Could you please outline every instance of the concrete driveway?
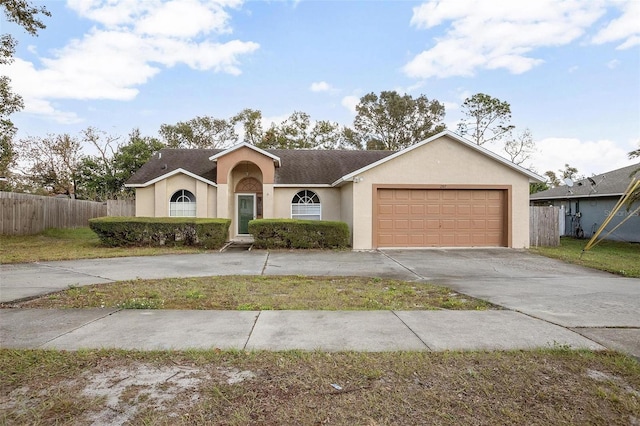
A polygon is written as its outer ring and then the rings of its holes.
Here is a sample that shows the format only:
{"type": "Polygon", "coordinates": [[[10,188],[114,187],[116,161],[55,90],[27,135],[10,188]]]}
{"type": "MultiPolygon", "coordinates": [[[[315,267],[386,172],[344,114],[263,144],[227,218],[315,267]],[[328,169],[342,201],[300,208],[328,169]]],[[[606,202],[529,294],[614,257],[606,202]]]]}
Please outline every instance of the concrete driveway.
{"type": "Polygon", "coordinates": [[[630,279],[573,265],[531,254],[524,250],[502,249],[431,249],[427,250],[390,250],[373,252],[303,251],[259,251],[82,260],[0,266],[0,301],[5,302],[34,296],[64,289],[71,285],[84,285],[128,279],[222,275],[311,275],[372,276],[431,282],[446,285],[459,292],[483,299],[530,317],[572,330],[608,347],[625,351],[640,357],[640,279],[630,279]]]}

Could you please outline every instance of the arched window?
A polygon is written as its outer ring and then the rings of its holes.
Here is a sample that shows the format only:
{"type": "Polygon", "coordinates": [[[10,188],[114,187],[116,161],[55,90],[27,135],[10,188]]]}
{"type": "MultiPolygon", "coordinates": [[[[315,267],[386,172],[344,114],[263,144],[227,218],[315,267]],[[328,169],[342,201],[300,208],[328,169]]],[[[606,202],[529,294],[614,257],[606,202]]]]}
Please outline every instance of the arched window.
{"type": "Polygon", "coordinates": [[[321,220],[321,205],[319,197],[315,192],[308,190],[302,190],[295,194],[292,200],[291,209],[291,215],[292,219],[321,220]]]}
{"type": "Polygon", "coordinates": [[[170,216],[174,217],[196,217],[196,198],[190,191],[186,190],[179,190],[173,194],[170,200],[170,216]]]}

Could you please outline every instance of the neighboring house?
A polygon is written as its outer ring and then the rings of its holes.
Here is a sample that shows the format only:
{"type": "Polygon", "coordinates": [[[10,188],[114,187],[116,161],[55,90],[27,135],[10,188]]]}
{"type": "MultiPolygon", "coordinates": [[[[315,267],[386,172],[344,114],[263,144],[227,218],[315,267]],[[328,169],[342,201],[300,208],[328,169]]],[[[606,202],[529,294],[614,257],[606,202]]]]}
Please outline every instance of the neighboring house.
{"type": "MultiPolygon", "coordinates": [[[[552,205],[561,207],[561,234],[577,237],[591,237],[609,215],[628,187],[632,179],[632,173],[640,167],[640,163],[584,179],[554,188],[530,195],[532,205],[552,205]]],[[[623,225],[607,236],[607,239],[635,242],[640,242],[640,217],[638,212],[634,212],[640,205],[636,202],[628,211],[625,205],[617,212],[605,229],[602,236],[612,230],[625,218],[632,215],[623,225]]]]}
{"type": "Polygon", "coordinates": [[[543,178],[449,131],[445,131],[401,151],[309,150],[263,150],[245,143],[226,149],[163,149],[130,178],[126,185],[136,189],[136,215],[153,217],[182,216],[231,218],[230,239],[248,235],[248,221],[257,218],[290,218],[343,221],[350,226],[353,249],[361,250],[390,247],[502,246],[523,248],[529,246],[529,182],[541,182],[543,178]]]}

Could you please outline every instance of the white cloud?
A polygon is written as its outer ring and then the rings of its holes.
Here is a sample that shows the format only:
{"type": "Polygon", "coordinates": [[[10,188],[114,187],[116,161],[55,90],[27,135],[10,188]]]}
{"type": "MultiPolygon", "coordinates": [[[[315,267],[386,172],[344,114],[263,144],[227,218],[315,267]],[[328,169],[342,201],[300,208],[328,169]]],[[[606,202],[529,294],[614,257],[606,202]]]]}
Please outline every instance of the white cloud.
{"type": "Polygon", "coordinates": [[[158,0],[68,0],[68,6],[82,17],[95,21],[97,25],[79,39],[70,40],[66,45],[52,52],[49,57],[40,58],[41,66],[16,58],[15,64],[0,66],[0,72],[11,77],[14,89],[23,95],[25,102],[25,111],[46,115],[60,123],[75,119],[68,113],[55,110],[50,99],[103,99],[125,101],[135,98],[139,92],[138,88],[164,69],[182,63],[195,70],[221,72],[236,75],[241,73],[239,58],[260,48],[257,43],[234,40],[219,43],[212,34],[228,34],[230,17],[223,8],[239,6],[242,1],[176,0],[165,2],[158,0]]]}
{"type": "Polygon", "coordinates": [[[473,76],[478,69],[505,69],[514,74],[521,74],[542,63],[541,59],[528,55],[536,48],[568,44],[581,36],[605,11],[601,1],[579,2],[572,0],[542,0],[526,2],[497,2],[493,0],[460,0],[456,1],[430,0],[414,8],[411,24],[419,29],[428,29],[447,23],[448,27],[444,36],[435,39],[436,45],[418,54],[404,66],[403,70],[408,76],[418,78],[461,76],[473,76]]]}
{"type": "Polygon", "coordinates": [[[606,63],[607,68],[612,69],[614,69],[618,67],[620,63],[620,61],[615,59],[610,61],[606,63]]]}
{"type": "Polygon", "coordinates": [[[629,165],[634,163],[628,159],[627,154],[632,148],[629,142],[630,149],[625,150],[622,143],[617,143],[610,140],[584,141],[574,138],[551,137],[536,141],[537,151],[532,158],[531,162],[540,174],[548,170],[557,171],[564,168],[564,164],[568,164],[578,169],[579,173],[588,176],[605,172],[629,165]]]}
{"type": "Polygon", "coordinates": [[[359,103],[361,99],[357,96],[353,95],[349,95],[342,98],[341,104],[346,108],[353,114],[356,114],[356,107],[359,103]]]}
{"type": "Polygon", "coordinates": [[[640,44],[640,2],[636,0],[623,2],[619,1],[613,3],[619,5],[622,13],[620,17],[611,21],[593,37],[593,43],[600,44],[623,41],[616,49],[621,50],[627,49],[640,44]]]}
{"type": "Polygon", "coordinates": [[[332,86],[328,83],[324,81],[319,81],[321,82],[313,82],[310,86],[310,90],[313,92],[327,92],[332,90],[332,86]]]}

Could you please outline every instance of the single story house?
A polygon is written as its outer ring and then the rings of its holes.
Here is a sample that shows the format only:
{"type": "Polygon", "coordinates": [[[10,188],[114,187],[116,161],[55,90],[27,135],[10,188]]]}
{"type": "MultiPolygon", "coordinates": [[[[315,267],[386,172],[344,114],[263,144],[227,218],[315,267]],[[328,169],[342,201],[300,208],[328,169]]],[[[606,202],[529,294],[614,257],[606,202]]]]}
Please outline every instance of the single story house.
{"type": "Polygon", "coordinates": [[[248,221],[257,218],[291,218],[342,221],[350,226],[353,250],[399,247],[443,247],[498,246],[524,248],[529,246],[529,182],[541,182],[543,178],[449,131],[445,131],[400,151],[318,150],[300,150],[260,149],[245,142],[227,149],[162,149],[127,181],[126,187],[136,188],[136,216],[158,217],[179,216],[231,218],[230,239],[248,237],[248,221]]]}
{"type": "MultiPolygon", "coordinates": [[[[560,207],[560,225],[561,235],[589,238],[593,235],[612,211],[630,184],[633,172],[640,169],[640,163],[579,180],[575,182],[569,181],[563,185],[530,195],[531,205],[552,205],[560,207]]],[[[628,211],[625,205],[618,210],[603,232],[602,237],[619,224],[624,218],[631,216],[624,224],[607,236],[607,239],[634,242],[640,242],[640,214],[633,211],[640,206],[640,203],[635,203],[628,211]]]]}

